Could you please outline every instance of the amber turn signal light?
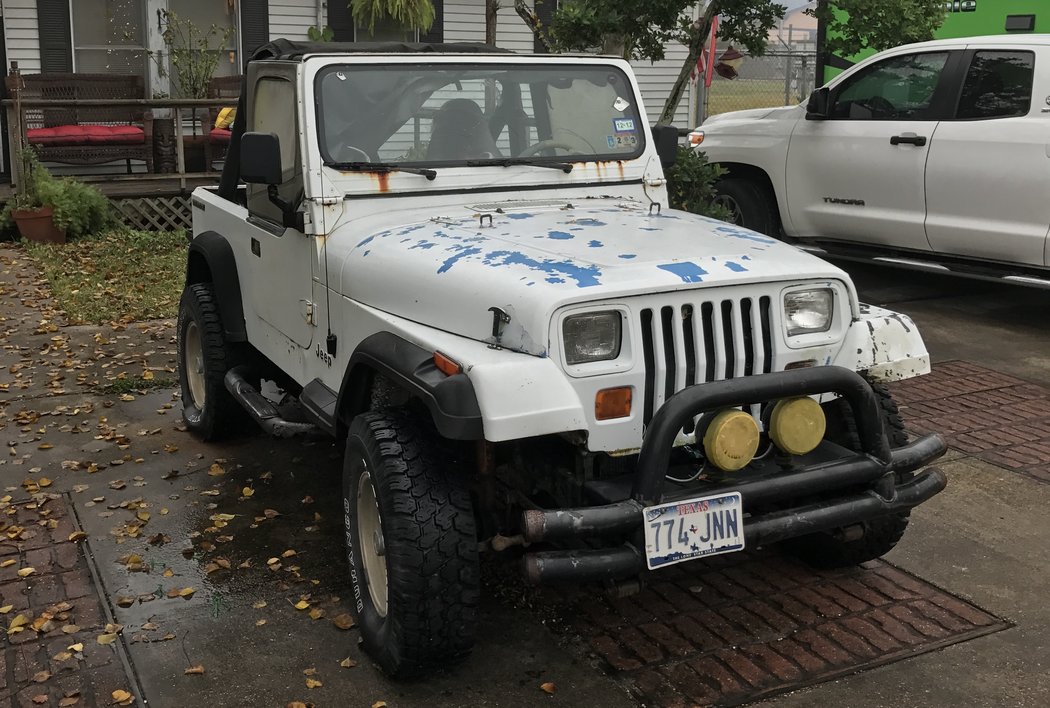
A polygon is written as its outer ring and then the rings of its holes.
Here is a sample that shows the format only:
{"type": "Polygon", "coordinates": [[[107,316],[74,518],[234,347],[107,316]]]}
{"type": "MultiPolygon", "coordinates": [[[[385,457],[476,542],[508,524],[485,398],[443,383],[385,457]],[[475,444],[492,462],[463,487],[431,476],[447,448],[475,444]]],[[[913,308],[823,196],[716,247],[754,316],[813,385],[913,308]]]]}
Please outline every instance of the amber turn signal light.
{"type": "Polygon", "coordinates": [[[596,395],[595,404],[595,416],[597,420],[604,420],[627,417],[631,414],[632,392],[632,387],[620,387],[600,390],[596,395]]]}
{"type": "Polygon", "coordinates": [[[456,362],[440,352],[435,351],[433,355],[433,360],[437,369],[448,376],[452,376],[462,372],[462,367],[456,362]]]}

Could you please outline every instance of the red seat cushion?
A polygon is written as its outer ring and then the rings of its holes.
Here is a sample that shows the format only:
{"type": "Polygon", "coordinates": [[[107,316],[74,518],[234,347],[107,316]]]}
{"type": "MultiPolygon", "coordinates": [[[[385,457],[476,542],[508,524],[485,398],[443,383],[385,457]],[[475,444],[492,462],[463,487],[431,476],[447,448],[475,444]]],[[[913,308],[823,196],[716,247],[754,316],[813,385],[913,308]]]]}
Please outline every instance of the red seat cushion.
{"type": "Polygon", "coordinates": [[[27,139],[32,144],[48,146],[75,146],[100,144],[107,145],[136,145],[145,143],[145,132],[139,127],[126,125],[112,126],[90,125],[66,125],[47,128],[31,129],[27,131],[27,139]]]}
{"type": "Polygon", "coordinates": [[[229,142],[231,135],[231,129],[215,128],[210,131],[210,139],[214,142],[229,142]]]}

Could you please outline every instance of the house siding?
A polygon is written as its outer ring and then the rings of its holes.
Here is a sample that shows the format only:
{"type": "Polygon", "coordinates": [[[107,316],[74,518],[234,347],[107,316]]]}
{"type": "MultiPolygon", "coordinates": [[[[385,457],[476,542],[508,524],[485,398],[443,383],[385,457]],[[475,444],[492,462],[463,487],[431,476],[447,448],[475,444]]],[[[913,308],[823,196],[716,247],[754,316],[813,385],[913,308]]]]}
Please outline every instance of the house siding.
{"type": "MultiPolygon", "coordinates": [[[[317,25],[317,0],[269,0],[269,31],[271,39],[280,38],[286,38],[292,40],[308,40],[307,32],[310,27],[317,25]]],[[[341,0],[328,0],[334,2],[341,0]]]]}
{"type": "MultiPolygon", "coordinates": [[[[8,62],[17,61],[20,69],[24,73],[39,73],[41,66],[41,61],[37,15],[36,0],[3,0],[4,29],[8,62]]],[[[8,65],[3,71],[7,74],[8,65]]]]}

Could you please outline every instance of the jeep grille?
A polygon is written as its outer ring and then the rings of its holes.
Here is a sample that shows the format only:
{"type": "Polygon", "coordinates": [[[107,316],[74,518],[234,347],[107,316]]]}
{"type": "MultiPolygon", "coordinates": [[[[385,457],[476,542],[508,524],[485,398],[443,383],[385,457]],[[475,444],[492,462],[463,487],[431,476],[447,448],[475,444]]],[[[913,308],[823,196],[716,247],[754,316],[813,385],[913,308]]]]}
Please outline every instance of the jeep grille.
{"type": "Polygon", "coordinates": [[[755,297],[745,297],[642,309],[640,314],[645,373],[644,412],[643,422],[647,425],[664,401],[678,391],[695,384],[768,372],[772,370],[774,356],[771,333],[770,296],[755,297]]]}

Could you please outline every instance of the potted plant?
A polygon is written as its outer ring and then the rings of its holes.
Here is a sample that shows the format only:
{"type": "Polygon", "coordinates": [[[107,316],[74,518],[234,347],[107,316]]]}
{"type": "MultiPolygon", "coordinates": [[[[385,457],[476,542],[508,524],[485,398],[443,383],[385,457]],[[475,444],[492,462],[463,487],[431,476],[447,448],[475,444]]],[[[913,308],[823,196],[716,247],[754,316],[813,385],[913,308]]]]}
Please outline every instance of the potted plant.
{"type": "Polygon", "coordinates": [[[23,151],[24,169],[16,196],[6,204],[0,215],[0,223],[5,229],[14,225],[24,240],[46,243],[65,243],[67,239],[101,231],[113,223],[113,218],[107,198],[96,188],[70,177],[55,178],[39,161],[30,147],[26,146],[23,151]]]}

